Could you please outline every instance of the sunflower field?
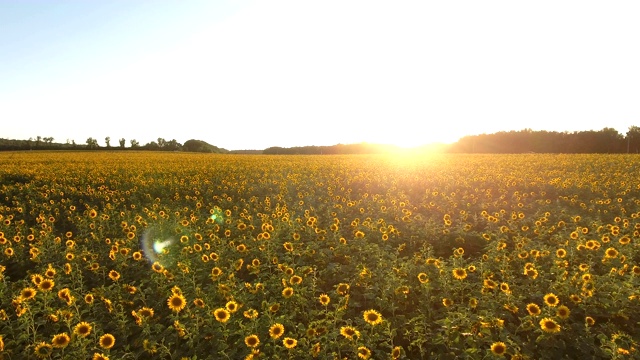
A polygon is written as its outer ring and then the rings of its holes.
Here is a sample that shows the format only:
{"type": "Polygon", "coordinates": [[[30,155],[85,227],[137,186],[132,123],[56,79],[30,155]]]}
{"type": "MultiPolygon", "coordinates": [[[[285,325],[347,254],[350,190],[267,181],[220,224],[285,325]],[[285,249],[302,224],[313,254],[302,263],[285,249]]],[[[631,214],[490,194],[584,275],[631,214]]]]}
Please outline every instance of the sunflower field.
{"type": "Polygon", "coordinates": [[[0,359],[328,359],[640,359],[640,161],[633,155],[435,155],[418,157],[387,155],[303,156],[228,155],[99,151],[91,152],[0,152],[0,359]]]}

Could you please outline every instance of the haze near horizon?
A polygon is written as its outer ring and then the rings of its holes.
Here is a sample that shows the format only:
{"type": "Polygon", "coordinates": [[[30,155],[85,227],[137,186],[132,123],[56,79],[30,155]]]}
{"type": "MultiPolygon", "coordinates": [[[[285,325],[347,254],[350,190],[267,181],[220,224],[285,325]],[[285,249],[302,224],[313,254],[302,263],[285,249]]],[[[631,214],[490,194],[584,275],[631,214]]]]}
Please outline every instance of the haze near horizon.
{"type": "Polygon", "coordinates": [[[413,146],[437,142],[453,142],[466,135],[525,129],[557,131],[599,130],[608,126],[624,134],[631,125],[640,125],[640,67],[640,50],[634,45],[640,30],[640,3],[632,1],[540,1],[532,3],[504,1],[473,2],[287,1],[130,1],[124,2],[0,1],[0,117],[3,123],[0,138],[23,139],[40,136],[83,143],[91,136],[103,144],[107,135],[114,145],[119,138],[134,139],[143,144],[161,138],[182,142],[195,138],[229,150],[364,142],[413,146]]]}

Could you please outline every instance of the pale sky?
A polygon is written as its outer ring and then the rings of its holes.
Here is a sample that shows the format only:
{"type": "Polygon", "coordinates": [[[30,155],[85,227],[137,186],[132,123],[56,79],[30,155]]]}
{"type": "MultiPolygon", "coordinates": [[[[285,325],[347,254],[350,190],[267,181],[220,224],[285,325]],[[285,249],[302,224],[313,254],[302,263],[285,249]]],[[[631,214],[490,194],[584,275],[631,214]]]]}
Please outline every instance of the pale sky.
{"type": "Polygon", "coordinates": [[[640,125],[640,1],[517,1],[461,1],[235,0],[169,1],[103,0],[98,1],[0,0],[0,138],[54,137],[55,143],[73,139],[83,145],[90,136],[103,145],[107,135],[115,146],[119,138],[138,140],[142,144],[161,138],[183,142],[195,138],[229,150],[368,142],[414,146],[438,141],[453,142],[465,135],[522,129],[566,131],[593,130],[611,127],[624,134],[631,125],[640,125]]]}

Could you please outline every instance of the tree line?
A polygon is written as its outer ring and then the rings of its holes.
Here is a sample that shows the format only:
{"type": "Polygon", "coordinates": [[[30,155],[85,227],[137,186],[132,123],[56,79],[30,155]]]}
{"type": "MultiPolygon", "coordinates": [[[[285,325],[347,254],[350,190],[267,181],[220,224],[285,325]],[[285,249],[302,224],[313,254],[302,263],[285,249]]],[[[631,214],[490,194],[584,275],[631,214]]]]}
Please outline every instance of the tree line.
{"type": "Polygon", "coordinates": [[[31,150],[117,150],[123,151],[128,150],[172,151],[202,152],[213,153],[226,153],[228,150],[214,146],[200,140],[191,139],[182,144],[175,139],[169,140],[162,138],[158,138],[157,141],[152,141],[142,145],[135,138],[128,141],[129,147],[127,147],[127,141],[124,137],[119,139],[117,145],[111,145],[111,137],[105,137],[105,146],[100,146],[97,139],[90,137],[82,144],[75,143],[75,140],[68,140],[64,143],[55,143],[53,137],[47,137],[37,136],[26,140],[0,139],[0,151],[31,150]]]}
{"type": "Polygon", "coordinates": [[[528,129],[517,131],[501,132],[468,136],[463,137],[449,147],[448,151],[455,153],[528,153],[532,152],[539,153],[638,153],[640,149],[640,127],[631,126],[625,135],[612,128],[604,128],[598,131],[591,130],[587,131],[564,132],[548,131],[535,131],[528,129]]]}
{"type": "MultiPolygon", "coordinates": [[[[464,136],[453,144],[443,145],[432,144],[412,149],[413,152],[478,153],[640,153],[640,127],[632,125],[624,135],[614,129],[606,127],[598,131],[591,130],[585,131],[563,132],[525,129],[517,131],[504,131],[495,133],[464,136]]],[[[129,147],[126,147],[127,143],[126,139],[120,138],[117,145],[111,146],[111,137],[105,137],[105,146],[100,146],[95,138],[89,137],[84,144],[76,144],[74,140],[63,143],[54,143],[54,137],[37,137],[26,140],[16,140],[0,139],[0,151],[5,150],[95,150],[99,149],[120,150],[181,151],[215,153],[229,153],[230,151],[211,145],[203,141],[191,139],[182,144],[174,139],[168,141],[161,137],[142,146],[136,139],[129,140],[129,147]]],[[[357,144],[340,144],[329,146],[270,147],[261,151],[231,151],[233,153],[257,153],[277,155],[308,154],[361,154],[384,153],[403,151],[397,146],[366,143],[357,144]]]]}

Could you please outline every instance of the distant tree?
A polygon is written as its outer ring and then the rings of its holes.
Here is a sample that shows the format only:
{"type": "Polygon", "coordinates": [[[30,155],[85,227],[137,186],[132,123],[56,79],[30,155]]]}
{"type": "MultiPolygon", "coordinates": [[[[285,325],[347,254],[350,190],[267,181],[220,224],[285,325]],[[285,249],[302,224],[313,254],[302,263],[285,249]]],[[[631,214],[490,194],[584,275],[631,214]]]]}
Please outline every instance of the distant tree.
{"type": "Polygon", "coordinates": [[[134,139],[131,139],[130,142],[131,148],[136,148],[140,146],[138,145],[140,145],[138,141],[134,139]]]}
{"type": "Polygon", "coordinates": [[[173,139],[165,143],[165,149],[168,151],[176,151],[181,150],[182,146],[177,140],[173,139]]]}
{"type": "Polygon", "coordinates": [[[626,134],[626,153],[638,153],[640,150],[640,127],[636,126],[631,126],[626,134]]]}
{"type": "Polygon", "coordinates": [[[119,142],[120,148],[124,148],[126,143],[126,139],[125,138],[121,138],[120,140],[119,138],[119,142]]]}
{"type": "Polygon", "coordinates": [[[42,142],[42,138],[41,136],[37,136],[36,139],[36,147],[39,147],[41,140],[42,142]]]}
{"type": "Polygon", "coordinates": [[[98,148],[98,142],[97,140],[92,138],[93,137],[89,137],[86,141],[86,143],[89,149],[93,149],[98,148]]]}
{"type": "Polygon", "coordinates": [[[110,148],[110,141],[111,139],[108,135],[106,138],[105,136],[105,141],[107,149],[108,148],[110,148]]]}
{"type": "Polygon", "coordinates": [[[167,143],[165,139],[163,138],[158,138],[157,140],[157,144],[159,148],[163,148],[165,147],[167,143]]]}

